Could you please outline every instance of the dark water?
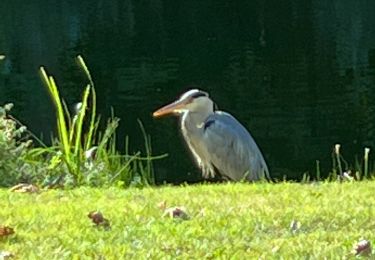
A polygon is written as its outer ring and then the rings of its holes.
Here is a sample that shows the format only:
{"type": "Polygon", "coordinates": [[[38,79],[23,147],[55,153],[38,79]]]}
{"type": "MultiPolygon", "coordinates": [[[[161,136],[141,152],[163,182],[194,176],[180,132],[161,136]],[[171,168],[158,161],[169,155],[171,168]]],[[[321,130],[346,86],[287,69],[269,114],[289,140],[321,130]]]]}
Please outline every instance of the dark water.
{"type": "Polygon", "coordinates": [[[158,181],[196,181],[199,173],[192,163],[177,129],[177,121],[174,117],[155,121],[150,115],[154,109],[170,101],[186,90],[188,85],[197,85],[209,92],[222,110],[229,111],[248,127],[263,151],[274,175],[287,174],[290,178],[315,169],[315,161],[320,159],[323,169],[329,170],[332,147],[337,142],[342,143],[344,155],[351,162],[356,154],[361,155],[364,146],[374,147],[375,68],[375,1],[327,0],[304,1],[294,0],[181,1],[177,0],[110,1],[92,0],[34,1],[30,2],[3,0],[0,9],[0,53],[7,54],[7,59],[0,63],[0,101],[16,103],[15,113],[36,132],[48,136],[54,125],[53,110],[37,73],[39,65],[43,65],[55,76],[69,105],[79,100],[85,81],[74,62],[73,56],[83,54],[94,77],[99,98],[99,109],[105,116],[113,106],[121,121],[119,141],[126,135],[130,136],[132,150],[142,149],[143,142],[137,119],[141,119],[152,138],[154,154],[169,153],[169,158],[155,163],[158,181]]]}

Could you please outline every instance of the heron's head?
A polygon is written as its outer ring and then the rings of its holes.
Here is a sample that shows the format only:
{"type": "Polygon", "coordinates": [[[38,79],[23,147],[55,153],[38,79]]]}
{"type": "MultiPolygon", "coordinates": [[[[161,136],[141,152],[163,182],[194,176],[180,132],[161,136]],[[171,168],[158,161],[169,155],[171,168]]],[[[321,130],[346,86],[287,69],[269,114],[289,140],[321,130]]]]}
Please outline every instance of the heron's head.
{"type": "Polygon", "coordinates": [[[153,115],[155,117],[160,117],[164,115],[173,114],[181,114],[187,112],[194,112],[209,113],[213,112],[214,108],[214,103],[209,97],[208,93],[197,89],[193,89],[186,92],[177,100],[172,103],[162,107],[154,112],[153,115]]]}

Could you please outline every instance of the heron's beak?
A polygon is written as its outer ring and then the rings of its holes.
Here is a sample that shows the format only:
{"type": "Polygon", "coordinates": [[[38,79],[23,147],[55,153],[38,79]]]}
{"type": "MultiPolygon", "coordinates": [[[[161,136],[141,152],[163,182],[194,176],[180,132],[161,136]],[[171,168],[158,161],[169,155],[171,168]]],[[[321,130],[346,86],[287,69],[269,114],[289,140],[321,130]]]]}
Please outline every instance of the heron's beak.
{"type": "Polygon", "coordinates": [[[173,113],[179,113],[185,106],[188,103],[187,100],[178,100],[161,108],[157,110],[153,113],[153,117],[159,117],[173,113]]]}

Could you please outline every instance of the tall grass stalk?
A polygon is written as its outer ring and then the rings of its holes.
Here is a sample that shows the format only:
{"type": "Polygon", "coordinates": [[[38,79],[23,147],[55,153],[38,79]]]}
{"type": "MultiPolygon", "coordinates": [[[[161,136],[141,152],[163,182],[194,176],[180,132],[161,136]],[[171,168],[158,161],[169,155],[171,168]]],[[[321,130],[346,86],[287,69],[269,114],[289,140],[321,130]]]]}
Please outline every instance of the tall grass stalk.
{"type": "Polygon", "coordinates": [[[317,181],[320,181],[321,176],[320,171],[320,161],[318,160],[316,160],[316,175],[317,181]]]}
{"type": "Polygon", "coordinates": [[[48,76],[43,66],[41,67],[40,72],[48,91],[55,106],[56,110],[57,126],[58,134],[60,142],[62,153],[63,151],[63,157],[70,172],[74,173],[76,176],[76,167],[74,167],[74,163],[72,161],[72,151],[71,146],[69,140],[69,133],[65,116],[64,110],[63,103],[61,99],[56,85],[54,80],[52,76],[48,76]]]}
{"type": "Polygon", "coordinates": [[[362,177],[363,179],[363,175],[362,164],[358,158],[358,157],[356,154],[354,161],[354,173],[353,178],[354,176],[356,180],[361,180],[362,177]]]}
{"type": "Polygon", "coordinates": [[[146,157],[147,159],[146,164],[146,168],[144,172],[146,173],[146,176],[142,176],[147,180],[152,180],[153,183],[148,183],[150,184],[154,184],[154,175],[152,162],[151,157],[152,156],[151,143],[150,136],[148,135],[147,134],[143,125],[141,121],[139,120],[138,119],[138,123],[141,129],[144,139],[144,144],[146,152],[146,157]]]}
{"type": "Polygon", "coordinates": [[[364,178],[367,179],[368,175],[368,164],[369,156],[370,148],[367,148],[367,146],[364,150],[364,178]]]}
{"type": "Polygon", "coordinates": [[[341,162],[340,149],[341,145],[340,144],[336,144],[335,147],[335,153],[337,162],[338,170],[339,168],[339,173],[341,177],[343,176],[343,172],[341,162]]]}
{"type": "MultiPolygon", "coordinates": [[[[83,71],[86,75],[92,87],[91,98],[91,113],[90,124],[89,129],[97,129],[96,125],[95,127],[96,121],[96,97],[95,86],[90,72],[84,60],[81,55],[77,55],[77,62],[79,66],[83,71]]],[[[89,131],[88,134],[85,145],[85,150],[89,150],[92,145],[92,143],[94,132],[94,131],[89,131]]]]}

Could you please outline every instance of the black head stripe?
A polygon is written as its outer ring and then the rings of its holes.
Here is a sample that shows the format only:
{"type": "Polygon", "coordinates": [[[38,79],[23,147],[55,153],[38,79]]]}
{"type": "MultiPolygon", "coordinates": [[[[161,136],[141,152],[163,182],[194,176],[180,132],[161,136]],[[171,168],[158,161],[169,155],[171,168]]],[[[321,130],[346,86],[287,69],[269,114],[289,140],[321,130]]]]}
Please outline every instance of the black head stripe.
{"type": "Polygon", "coordinates": [[[195,93],[190,97],[195,98],[196,98],[204,96],[207,97],[207,94],[203,92],[198,92],[196,93],[195,93]]]}

